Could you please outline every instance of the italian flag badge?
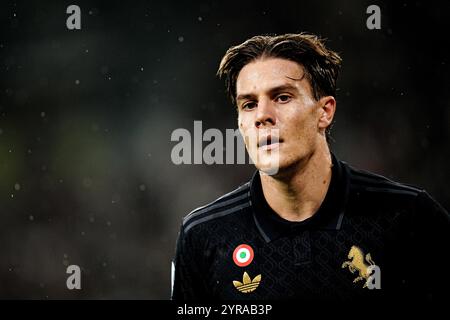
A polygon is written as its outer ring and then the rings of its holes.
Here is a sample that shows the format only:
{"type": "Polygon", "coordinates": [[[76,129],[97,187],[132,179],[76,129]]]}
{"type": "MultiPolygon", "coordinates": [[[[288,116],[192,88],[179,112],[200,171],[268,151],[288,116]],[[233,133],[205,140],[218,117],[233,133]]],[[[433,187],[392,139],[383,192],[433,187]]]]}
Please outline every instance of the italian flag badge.
{"type": "Polygon", "coordinates": [[[254,252],[252,248],[248,245],[246,244],[242,244],[238,246],[234,249],[233,256],[233,260],[237,266],[242,267],[248,266],[252,261],[254,257],[254,252]]]}

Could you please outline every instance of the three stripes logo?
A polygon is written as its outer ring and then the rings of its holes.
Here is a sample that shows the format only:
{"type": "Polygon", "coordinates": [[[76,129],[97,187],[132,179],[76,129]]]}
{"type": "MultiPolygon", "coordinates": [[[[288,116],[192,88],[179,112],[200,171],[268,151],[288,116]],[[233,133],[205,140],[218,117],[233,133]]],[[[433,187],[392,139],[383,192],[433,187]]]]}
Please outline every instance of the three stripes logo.
{"type": "Polygon", "coordinates": [[[242,282],[234,280],[233,283],[236,289],[243,293],[249,293],[255,290],[259,285],[261,281],[261,274],[257,275],[253,280],[250,277],[247,272],[244,272],[242,282]]]}
{"type": "MultiPolygon", "coordinates": [[[[246,244],[241,244],[234,249],[233,256],[233,260],[236,265],[240,267],[245,267],[251,264],[254,257],[254,253],[253,248],[246,244]]],[[[252,279],[247,272],[244,272],[242,282],[235,280],[233,282],[234,287],[239,291],[243,293],[249,293],[254,291],[259,285],[261,281],[261,274],[257,275],[256,277],[252,279]]]]}

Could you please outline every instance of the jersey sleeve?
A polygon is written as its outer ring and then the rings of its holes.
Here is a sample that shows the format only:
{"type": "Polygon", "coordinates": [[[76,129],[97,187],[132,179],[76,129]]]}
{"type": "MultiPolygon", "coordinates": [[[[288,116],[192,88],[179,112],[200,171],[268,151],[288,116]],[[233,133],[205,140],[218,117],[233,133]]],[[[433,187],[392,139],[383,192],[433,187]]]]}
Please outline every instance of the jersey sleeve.
{"type": "Polygon", "coordinates": [[[450,217],[447,211],[426,192],[424,191],[419,194],[418,199],[414,231],[416,239],[416,257],[412,257],[412,259],[417,271],[417,280],[423,284],[426,296],[429,300],[438,301],[443,301],[447,298],[447,294],[450,283],[449,278],[446,274],[446,264],[449,259],[450,247],[450,217]]]}
{"type": "Polygon", "coordinates": [[[202,250],[192,239],[192,234],[186,235],[182,224],[177,240],[175,257],[172,263],[172,281],[171,300],[207,300],[208,296],[204,282],[203,271],[200,266],[202,258],[200,254],[202,250]]]}

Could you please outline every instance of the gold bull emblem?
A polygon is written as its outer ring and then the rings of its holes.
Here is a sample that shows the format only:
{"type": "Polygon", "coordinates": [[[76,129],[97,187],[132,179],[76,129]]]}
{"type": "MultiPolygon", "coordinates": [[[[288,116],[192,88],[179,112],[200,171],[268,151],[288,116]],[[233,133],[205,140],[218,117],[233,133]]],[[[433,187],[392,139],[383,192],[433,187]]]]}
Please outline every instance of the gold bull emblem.
{"type": "Polygon", "coordinates": [[[350,250],[348,255],[348,259],[352,259],[350,261],[346,261],[342,264],[342,268],[348,267],[351,272],[354,273],[358,271],[359,276],[353,280],[353,283],[363,280],[365,280],[365,284],[364,284],[363,288],[367,288],[367,283],[371,274],[370,266],[375,266],[375,262],[371,259],[371,255],[369,252],[365,257],[364,261],[364,255],[362,250],[356,246],[352,246],[350,250]],[[368,263],[366,265],[365,261],[368,263]]]}

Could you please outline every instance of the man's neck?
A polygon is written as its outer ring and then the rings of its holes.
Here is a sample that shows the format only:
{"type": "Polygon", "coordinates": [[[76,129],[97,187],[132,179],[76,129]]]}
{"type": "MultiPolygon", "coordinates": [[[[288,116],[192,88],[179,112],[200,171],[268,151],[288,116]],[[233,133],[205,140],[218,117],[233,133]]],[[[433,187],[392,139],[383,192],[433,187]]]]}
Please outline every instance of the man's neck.
{"type": "Polygon", "coordinates": [[[331,155],[328,146],[315,151],[309,158],[305,159],[294,168],[291,173],[282,176],[274,177],[260,173],[262,188],[264,196],[269,205],[278,215],[287,220],[292,221],[302,221],[312,216],[317,212],[326,196],[331,179],[332,171],[332,164],[331,155]]]}

